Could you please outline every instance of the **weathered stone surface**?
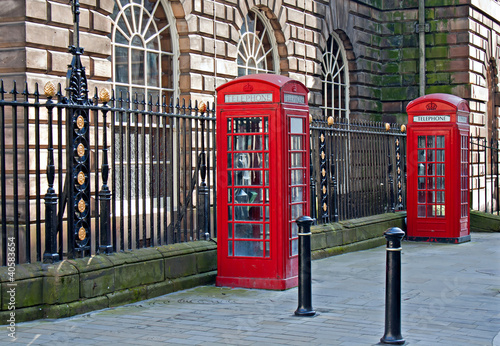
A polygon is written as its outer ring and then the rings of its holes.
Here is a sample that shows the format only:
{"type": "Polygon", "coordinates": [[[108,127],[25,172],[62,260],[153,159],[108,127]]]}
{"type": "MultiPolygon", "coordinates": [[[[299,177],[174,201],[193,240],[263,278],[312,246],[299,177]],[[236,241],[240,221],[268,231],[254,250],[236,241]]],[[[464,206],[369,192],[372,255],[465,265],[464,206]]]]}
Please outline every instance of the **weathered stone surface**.
{"type": "Polygon", "coordinates": [[[197,273],[196,258],[195,254],[187,254],[189,255],[184,255],[166,258],[165,260],[165,278],[169,279],[173,279],[185,276],[193,275],[197,273]]]}
{"type": "Polygon", "coordinates": [[[68,261],[64,261],[49,265],[45,264],[42,266],[44,275],[43,280],[43,302],[46,304],[52,304],[65,303],[75,301],[80,298],[79,281],[78,269],[68,261]]]}

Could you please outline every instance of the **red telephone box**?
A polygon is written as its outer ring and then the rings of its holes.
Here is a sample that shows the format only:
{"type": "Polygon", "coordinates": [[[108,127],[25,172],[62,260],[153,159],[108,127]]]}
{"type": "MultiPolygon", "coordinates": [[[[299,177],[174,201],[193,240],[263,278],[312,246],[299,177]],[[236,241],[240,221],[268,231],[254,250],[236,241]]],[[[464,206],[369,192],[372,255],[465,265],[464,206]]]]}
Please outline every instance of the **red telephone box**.
{"type": "Polygon", "coordinates": [[[466,101],[456,96],[447,94],[432,94],[415,99],[407,105],[408,121],[407,146],[408,150],[407,177],[408,194],[407,198],[407,240],[454,243],[470,241],[469,195],[469,108],[466,101]]]}
{"type": "Polygon", "coordinates": [[[256,74],[238,78],[217,88],[217,194],[218,272],[216,285],[224,286],[283,290],[298,285],[298,230],[295,220],[309,211],[309,110],[307,100],[308,89],[301,83],[283,76],[267,74],[256,74]]]}

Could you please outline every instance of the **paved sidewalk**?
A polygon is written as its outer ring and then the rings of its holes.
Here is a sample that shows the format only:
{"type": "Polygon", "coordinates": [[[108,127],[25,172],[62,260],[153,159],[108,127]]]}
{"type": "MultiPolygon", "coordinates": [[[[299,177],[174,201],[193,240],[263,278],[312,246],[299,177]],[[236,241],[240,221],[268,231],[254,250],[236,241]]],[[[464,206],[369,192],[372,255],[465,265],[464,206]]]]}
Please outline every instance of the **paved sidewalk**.
{"type": "MultiPolygon", "coordinates": [[[[11,342],[4,325],[0,330],[0,344],[21,345],[115,344],[132,345],[346,345],[376,345],[384,333],[385,247],[380,248],[337,256],[313,262],[313,306],[319,314],[314,317],[294,317],[293,313],[297,307],[297,288],[282,292],[272,291],[222,288],[206,286],[166,295],[138,303],[53,321],[44,320],[22,323],[17,326],[17,340],[11,342]]],[[[403,242],[402,265],[402,333],[408,345],[500,345],[500,234],[473,233],[471,242],[458,245],[403,242]]]]}

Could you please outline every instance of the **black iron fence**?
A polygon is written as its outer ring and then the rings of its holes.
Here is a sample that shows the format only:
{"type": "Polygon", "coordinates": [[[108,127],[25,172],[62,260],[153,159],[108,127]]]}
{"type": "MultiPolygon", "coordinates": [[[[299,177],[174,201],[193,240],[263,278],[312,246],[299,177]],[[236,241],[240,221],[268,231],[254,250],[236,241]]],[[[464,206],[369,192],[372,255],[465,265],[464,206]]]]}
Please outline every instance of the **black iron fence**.
{"type": "Polygon", "coordinates": [[[484,137],[477,135],[470,138],[470,209],[498,215],[500,214],[499,193],[500,193],[499,150],[499,141],[490,137],[489,141],[484,137]]]}
{"type": "Polygon", "coordinates": [[[401,125],[366,121],[348,121],[342,119],[329,122],[315,121],[311,124],[311,167],[312,209],[311,214],[321,223],[357,218],[406,209],[406,138],[405,127],[401,125]]]}
{"type": "Polygon", "coordinates": [[[215,207],[215,109],[196,103],[174,102],[163,99],[146,99],[141,95],[111,95],[104,89],[91,98],[81,93],[75,101],[62,95],[60,85],[57,91],[51,82],[46,85],[43,94],[38,93],[38,85],[32,93],[25,87],[23,91],[18,91],[15,84],[10,92],[5,91],[3,81],[0,86],[0,265],[7,264],[7,245],[15,243],[15,249],[9,248],[9,253],[14,253],[16,263],[43,261],[51,262],[65,258],[195,240],[216,236],[215,207]]]}

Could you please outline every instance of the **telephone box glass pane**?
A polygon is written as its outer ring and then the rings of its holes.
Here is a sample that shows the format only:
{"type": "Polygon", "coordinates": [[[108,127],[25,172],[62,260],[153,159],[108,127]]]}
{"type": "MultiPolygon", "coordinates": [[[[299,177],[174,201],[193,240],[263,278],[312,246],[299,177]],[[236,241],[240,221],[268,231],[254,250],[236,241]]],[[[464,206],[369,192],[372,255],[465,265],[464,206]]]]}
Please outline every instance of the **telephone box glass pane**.
{"type": "Polygon", "coordinates": [[[437,164],[436,166],[437,170],[436,171],[437,175],[444,176],[445,174],[445,165],[441,163],[442,164],[437,164]]]}
{"type": "Polygon", "coordinates": [[[418,162],[425,162],[426,152],[425,150],[418,150],[418,162]]]}
{"type": "Polygon", "coordinates": [[[439,148],[445,148],[445,136],[437,136],[436,139],[437,144],[436,147],[439,148]]]}
{"type": "Polygon", "coordinates": [[[303,188],[301,187],[292,187],[291,190],[291,202],[298,202],[303,201],[303,188]]]}
{"type": "Polygon", "coordinates": [[[431,175],[430,176],[434,175],[435,165],[431,163],[426,166],[428,166],[427,169],[428,167],[427,171],[427,175],[431,175]]]}
{"type": "Polygon", "coordinates": [[[290,154],[291,158],[291,167],[294,168],[298,168],[303,167],[302,157],[303,157],[302,153],[292,153],[290,154]]]}
{"type": "Polygon", "coordinates": [[[425,191],[418,191],[418,203],[423,203],[421,204],[425,203],[425,191]]]}
{"type": "Polygon", "coordinates": [[[291,242],[291,254],[292,256],[297,255],[298,255],[298,239],[293,239],[291,242]]]}
{"type": "Polygon", "coordinates": [[[234,150],[241,151],[258,151],[262,150],[262,136],[260,135],[245,135],[241,136],[234,136],[234,150]]]}
{"type": "Polygon", "coordinates": [[[435,178],[427,178],[427,189],[430,190],[434,189],[435,187],[435,178]]]}
{"type": "Polygon", "coordinates": [[[235,223],[234,228],[234,230],[235,238],[246,239],[262,239],[263,237],[263,225],[261,224],[251,224],[235,223]]]}
{"type": "Polygon", "coordinates": [[[258,117],[254,117],[256,118],[234,118],[233,121],[233,125],[234,133],[257,133],[262,132],[262,118],[258,117]]]}
{"type": "Polygon", "coordinates": [[[426,146],[426,137],[424,136],[418,136],[418,148],[425,148],[426,146]]]}
{"type": "Polygon", "coordinates": [[[434,203],[435,201],[435,195],[434,191],[427,191],[427,203],[434,203]]]}
{"type": "Polygon", "coordinates": [[[424,217],[426,216],[425,209],[426,208],[425,205],[418,205],[417,209],[418,211],[418,217],[424,217]]]}
{"type": "Polygon", "coordinates": [[[427,136],[427,148],[434,148],[435,146],[435,137],[433,136],[427,136]]]}
{"type": "Polygon", "coordinates": [[[228,243],[228,254],[229,256],[233,256],[233,245],[232,243],[234,242],[230,241],[228,243]]]}
{"type": "Polygon", "coordinates": [[[434,157],[435,151],[433,150],[427,150],[427,161],[429,162],[433,162],[435,161],[434,157]]]}
{"type": "Polygon", "coordinates": [[[290,138],[290,150],[302,150],[302,140],[303,136],[299,135],[291,135],[290,138]]]}
{"type": "Polygon", "coordinates": [[[418,178],[418,189],[422,190],[425,189],[425,178],[418,178]]]}
{"type": "Polygon", "coordinates": [[[443,150],[436,150],[436,161],[439,162],[444,162],[445,160],[445,151],[443,150]]]}
{"type": "Polygon", "coordinates": [[[444,181],[444,177],[438,177],[436,180],[436,189],[443,189],[445,188],[444,181]]]}
{"type": "Polygon", "coordinates": [[[437,206],[433,205],[427,205],[427,217],[434,217],[435,215],[435,207],[437,206]]]}
{"type": "Polygon", "coordinates": [[[303,211],[303,205],[301,204],[297,204],[299,205],[292,205],[291,208],[291,219],[294,220],[298,218],[298,217],[302,215],[303,211]]]}
{"type": "Polygon", "coordinates": [[[425,175],[425,165],[421,163],[419,163],[418,166],[418,175],[421,176],[425,175]]]}
{"type": "Polygon", "coordinates": [[[290,118],[290,133],[304,133],[303,126],[303,119],[299,118],[290,118]]]}
{"type": "Polygon", "coordinates": [[[291,185],[299,185],[303,184],[303,174],[302,170],[292,170],[291,173],[291,185]]]}
{"type": "Polygon", "coordinates": [[[263,255],[263,243],[259,241],[235,241],[234,244],[234,256],[243,257],[243,256],[250,257],[262,257],[263,255]]]}

